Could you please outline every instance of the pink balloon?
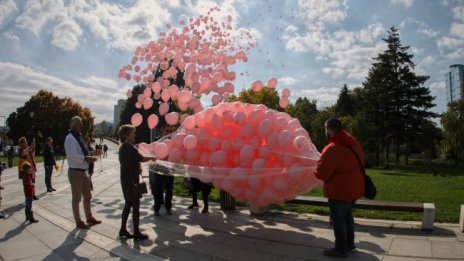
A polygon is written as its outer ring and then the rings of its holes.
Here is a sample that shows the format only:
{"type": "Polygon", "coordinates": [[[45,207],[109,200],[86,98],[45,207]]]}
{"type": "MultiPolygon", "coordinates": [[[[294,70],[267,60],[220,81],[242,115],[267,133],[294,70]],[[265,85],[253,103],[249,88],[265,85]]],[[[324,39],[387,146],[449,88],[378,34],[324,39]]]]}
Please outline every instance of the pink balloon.
{"type": "Polygon", "coordinates": [[[246,162],[253,160],[255,150],[252,146],[246,145],[240,150],[240,160],[243,161],[248,161],[246,162]]]}
{"type": "Polygon", "coordinates": [[[159,159],[163,159],[167,157],[169,153],[169,150],[168,145],[162,142],[160,143],[158,143],[155,148],[155,156],[159,159]]]}
{"type": "Polygon", "coordinates": [[[176,125],[178,123],[179,119],[179,114],[176,112],[171,112],[165,115],[165,119],[168,125],[176,125]]]}
{"type": "Polygon", "coordinates": [[[177,97],[178,92],[179,94],[179,89],[177,85],[173,84],[174,85],[169,86],[168,91],[169,94],[172,99],[175,100],[177,97]]]}
{"type": "Polygon", "coordinates": [[[159,121],[158,116],[154,114],[151,114],[148,118],[148,123],[149,129],[152,129],[156,127],[159,121]]]}
{"type": "Polygon", "coordinates": [[[270,120],[266,119],[263,119],[259,125],[259,130],[258,128],[259,135],[265,137],[269,135],[272,131],[272,122],[270,120]]]}
{"type": "Polygon", "coordinates": [[[181,150],[180,150],[177,148],[173,148],[169,153],[168,161],[176,163],[179,163],[181,159],[182,155],[181,150]]]}
{"type": "Polygon", "coordinates": [[[136,113],[132,115],[131,120],[131,124],[136,127],[137,127],[142,123],[143,119],[142,115],[140,113],[136,113]]]}
{"type": "Polygon", "coordinates": [[[300,136],[295,137],[294,141],[293,139],[293,144],[294,148],[295,148],[300,151],[308,149],[309,143],[306,137],[300,135],[300,136]]]}
{"type": "Polygon", "coordinates": [[[168,114],[169,108],[169,104],[165,102],[166,103],[162,103],[159,107],[159,114],[162,116],[166,114],[167,112],[168,114]]]}
{"type": "Polygon", "coordinates": [[[184,123],[182,123],[184,127],[188,130],[195,128],[196,123],[195,120],[195,116],[189,116],[182,122],[184,123]]]}
{"type": "Polygon", "coordinates": [[[154,83],[153,83],[151,87],[152,91],[156,94],[160,94],[161,89],[161,85],[157,82],[156,82],[154,83]]]}
{"type": "Polygon", "coordinates": [[[290,131],[286,130],[284,130],[280,132],[278,136],[278,142],[280,147],[283,148],[287,147],[290,144],[291,140],[291,135],[290,131]]]}
{"type": "Polygon", "coordinates": [[[216,105],[221,102],[222,99],[221,96],[216,94],[217,95],[213,95],[212,98],[212,104],[215,105],[216,105]]]}
{"type": "Polygon", "coordinates": [[[262,90],[263,86],[263,83],[261,81],[257,80],[258,81],[254,81],[252,84],[252,89],[254,92],[258,92],[262,90]]]}
{"type": "Polygon", "coordinates": [[[289,103],[288,98],[284,97],[280,98],[279,102],[279,106],[282,108],[286,108],[287,107],[289,103]]]}
{"type": "Polygon", "coordinates": [[[267,86],[270,88],[274,88],[277,84],[277,79],[275,78],[271,78],[268,82],[267,86]]]}
{"type": "Polygon", "coordinates": [[[153,105],[153,100],[150,98],[146,98],[143,102],[143,106],[145,110],[146,110],[150,109],[153,105]]]}
{"type": "Polygon", "coordinates": [[[195,148],[197,144],[197,137],[193,135],[188,135],[184,138],[183,143],[184,147],[188,150],[191,150],[195,148]]]}
{"type": "Polygon", "coordinates": [[[178,101],[182,103],[186,103],[187,104],[192,98],[191,94],[189,94],[191,93],[185,90],[182,90],[182,91],[178,93],[177,97],[178,101]]]}
{"type": "Polygon", "coordinates": [[[146,98],[150,98],[152,93],[150,88],[145,88],[143,92],[143,94],[145,98],[146,100],[146,98]]]}
{"type": "Polygon", "coordinates": [[[290,95],[290,90],[288,88],[284,88],[282,91],[282,96],[288,98],[290,95]]]}
{"type": "Polygon", "coordinates": [[[162,89],[161,96],[161,97],[164,102],[168,102],[171,97],[168,91],[169,90],[164,89],[163,91],[162,89]]]}
{"type": "Polygon", "coordinates": [[[226,163],[227,155],[225,151],[219,150],[220,151],[216,151],[213,155],[212,165],[215,166],[222,166],[226,163]]]}

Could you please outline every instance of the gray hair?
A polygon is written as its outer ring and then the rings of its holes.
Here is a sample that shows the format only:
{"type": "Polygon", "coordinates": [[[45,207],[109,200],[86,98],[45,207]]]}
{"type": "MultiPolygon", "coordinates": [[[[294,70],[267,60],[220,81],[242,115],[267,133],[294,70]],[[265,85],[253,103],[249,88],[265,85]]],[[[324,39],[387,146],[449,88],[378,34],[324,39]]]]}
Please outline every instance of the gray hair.
{"type": "Polygon", "coordinates": [[[75,116],[71,118],[70,123],[70,129],[73,129],[76,123],[82,123],[82,118],[78,116],[75,116]]]}

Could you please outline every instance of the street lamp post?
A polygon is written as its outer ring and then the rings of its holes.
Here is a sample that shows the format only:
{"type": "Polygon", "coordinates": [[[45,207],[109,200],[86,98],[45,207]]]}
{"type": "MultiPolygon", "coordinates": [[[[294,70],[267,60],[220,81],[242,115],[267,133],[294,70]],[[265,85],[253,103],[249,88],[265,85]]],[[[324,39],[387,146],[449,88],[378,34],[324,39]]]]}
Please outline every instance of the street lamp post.
{"type": "Polygon", "coordinates": [[[457,121],[456,128],[457,126],[456,133],[456,154],[455,163],[456,167],[458,165],[459,157],[459,135],[460,137],[459,128],[459,123],[461,115],[459,111],[457,114],[457,121]]]}

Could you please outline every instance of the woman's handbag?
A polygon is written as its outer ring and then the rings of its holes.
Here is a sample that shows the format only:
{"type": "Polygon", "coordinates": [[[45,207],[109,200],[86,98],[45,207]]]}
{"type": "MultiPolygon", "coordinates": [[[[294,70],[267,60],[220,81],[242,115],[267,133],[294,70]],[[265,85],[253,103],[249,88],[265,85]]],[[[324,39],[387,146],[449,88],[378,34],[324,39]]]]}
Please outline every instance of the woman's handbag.
{"type": "Polygon", "coordinates": [[[365,179],[365,184],[364,197],[368,199],[373,199],[376,197],[377,191],[375,186],[372,180],[366,173],[363,165],[361,161],[356,152],[351,146],[346,145],[344,146],[348,147],[355,156],[362,170],[363,175],[365,179]]]}
{"type": "Polygon", "coordinates": [[[146,194],[148,191],[147,186],[143,179],[142,173],[140,171],[141,181],[137,184],[135,184],[135,190],[138,195],[141,196],[144,194],[146,194]]]}

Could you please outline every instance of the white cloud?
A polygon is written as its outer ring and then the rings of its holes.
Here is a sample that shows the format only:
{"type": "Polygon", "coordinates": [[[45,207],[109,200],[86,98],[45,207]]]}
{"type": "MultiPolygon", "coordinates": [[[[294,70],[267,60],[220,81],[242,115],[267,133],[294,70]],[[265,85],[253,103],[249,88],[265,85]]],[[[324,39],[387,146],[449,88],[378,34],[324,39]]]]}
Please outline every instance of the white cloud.
{"type": "MultiPolygon", "coordinates": [[[[460,21],[464,21],[464,5],[459,6],[455,7],[452,9],[453,17],[453,18],[460,21]]],[[[462,5],[462,2],[461,3],[462,5]]]]}
{"type": "Polygon", "coordinates": [[[450,29],[450,34],[453,36],[460,38],[464,38],[464,23],[452,23],[450,29]]]}
{"type": "Polygon", "coordinates": [[[19,64],[0,62],[0,82],[2,82],[0,101],[0,110],[6,113],[11,113],[24,104],[29,98],[41,89],[47,89],[61,97],[69,96],[74,100],[91,109],[97,121],[112,119],[114,102],[124,97],[124,88],[119,88],[113,84],[113,91],[109,92],[97,84],[91,85],[101,79],[104,84],[105,79],[92,76],[86,78],[82,81],[87,81],[87,87],[50,75],[19,64]]]}
{"type": "Polygon", "coordinates": [[[410,17],[400,23],[400,28],[403,28],[407,26],[407,24],[411,24],[415,29],[417,26],[416,32],[417,32],[429,37],[434,37],[438,35],[439,33],[431,28],[430,25],[423,21],[421,21],[410,17]]]}
{"type": "Polygon", "coordinates": [[[413,5],[414,1],[415,0],[391,0],[391,3],[394,4],[401,4],[405,6],[407,8],[411,7],[413,5]]]}
{"type": "Polygon", "coordinates": [[[13,43],[18,44],[20,43],[20,39],[14,32],[10,30],[11,31],[7,31],[3,33],[3,35],[6,39],[10,39],[8,40],[15,42],[13,43]]]}
{"type": "Polygon", "coordinates": [[[386,49],[386,43],[382,42],[378,42],[375,46],[371,47],[361,46],[353,46],[348,50],[344,50],[332,52],[329,56],[331,58],[330,67],[324,67],[322,70],[323,72],[332,76],[332,78],[339,78],[345,76],[349,79],[357,80],[361,80],[367,76],[369,68],[373,61],[371,57],[376,57],[378,53],[379,53],[386,49]]]}
{"type": "Polygon", "coordinates": [[[79,43],[79,39],[83,33],[79,25],[74,20],[70,19],[71,20],[66,20],[57,25],[54,29],[53,34],[53,38],[52,43],[53,45],[68,51],[72,51],[77,47],[79,43]]]}
{"type": "Polygon", "coordinates": [[[3,21],[3,20],[13,13],[18,10],[18,9],[14,1],[12,0],[5,0],[0,3],[0,25],[3,21]]]}
{"type": "Polygon", "coordinates": [[[298,28],[297,27],[293,25],[290,25],[286,27],[285,30],[286,33],[294,33],[298,31],[298,28]]]}
{"type": "Polygon", "coordinates": [[[314,0],[299,0],[298,2],[297,17],[301,18],[305,22],[308,29],[324,29],[327,25],[336,24],[342,21],[346,18],[348,8],[346,0],[342,2],[337,0],[328,0],[324,1],[314,0]]]}
{"type": "Polygon", "coordinates": [[[435,90],[444,91],[446,87],[446,83],[444,81],[440,81],[438,82],[434,82],[429,85],[430,89],[435,90]]]}
{"type": "Polygon", "coordinates": [[[24,12],[16,19],[16,23],[18,27],[29,30],[38,36],[41,31],[42,27],[49,22],[55,19],[64,15],[64,8],[62,0],[28,0],[24,7],[24,12]]]}
{"type": "Polygon", "coordinates": [[[282,84],[288,86],[288,85],[292,85],[298,81],[295,78],[291,77],[282,77],[278,79],[279,84],[282,84]]]}
{"type": "Polygon", "coordinates": [[[338,95],[340,91],[340,87],[318,87],[320,88],[308,89],[297,89],[293,91],[292,96],[293,97],[306,97],[310,100],[316,100],[317,102],[318,107],[324,107],[332,105],[337,101],[338,95]]]}

